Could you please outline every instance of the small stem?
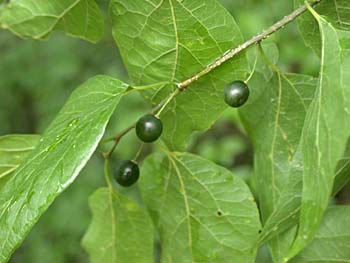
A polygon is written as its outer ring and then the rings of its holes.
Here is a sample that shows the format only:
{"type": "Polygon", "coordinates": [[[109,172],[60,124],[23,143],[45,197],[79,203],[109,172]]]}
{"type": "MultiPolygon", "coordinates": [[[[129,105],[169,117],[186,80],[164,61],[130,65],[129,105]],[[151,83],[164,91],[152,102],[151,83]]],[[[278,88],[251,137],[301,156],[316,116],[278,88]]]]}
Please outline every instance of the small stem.
{"type": "Polygon", "coordinates": [[[109,173],[109,163],[108,159],[105,159],[104,166],[104,173],[106,182],[108,187],[111,188],[112,188],[112,185],[109,173]]]}
{"type": "Polygon", "coordinates": [[[281,77],[282,78],[288,82],[289,82],[288,78],[283,74],[277,66],[270,61],[262,47],[260,43],[259,44],[259,48],[260,54],[261,54],[264,61],[272,70],[273,71],[277,74],[279,81],[281,81],[281,77]]]}
{"type": "Polygon", "coordinates": [[[103,154],[103,155],[105,159],[109,159],[113,153],[119,143],[121,139],[133,129],[134,129],[136,124],[133,124],[114,137],[108,139],[104,141],[114,141],[114,145],[112,146],[111,150],[106,153],[103,154]]]}
{"type": "Polygon", "coordinates": [[[307,1],[305,1],[305,5],[306,5],[309,12],[314,16],[316,20],[319,20],[320,16],[313,8],[312,4],[311,6],[307,1]]]}
{"type": "Polygon", "coordinates": [[[264,61],[272,70],[278,74],[280,74],[280,71],[278,67],[269,60],[262,47],[260,43],[259,43],[258,47],[261,55],[262,55],[262,57],[264,61]]]}
{"type": "Polygon", "coordinates": [[[258,60],[258,53],[256,50],[256,54],[254,64],[250,74],[246,80],[244,82],[247,84],[253,76],[255,72],[258,60]]]}
{"type": "Polygon", "coordinates": [[[207,67],[195,75],[188,79],[180,83],[179,88],[180,90],[184,90],[191,84],[196,81],[200,78],[206,75],[218,67],[225,62],[229,60],[249,47],[262,41],[266,39],[271,35],[284,27],[306,11],[308,10],[308,5],[315,6],[323,0],[315,0],[311,3],[309,3],[302,6],[293,11],[292,13],[284,17],[284,18],[277,22],[266,30],[258,34],[237,47],[227,51],[221,56],[208,65],[207,67]]]}
{"type": "Polygon", "coordinates": [[[161,82],[149,85],[141,86],[136,86],[132,87],[133,89],[138,90],[144,90],[157,88],[168,85],[177,85],[179,84],[175,82],[171,82],[167,81],[168,82],[161,82]]]}
{"type": "Polygon", "coordinates": [[[144,145],[144,143],[141,143],[141,144],[138,151],[133,159],[136,163],[137,161],[137,160],[140,156],[140,155],[142,152],[144,145]]]}
{"type": "Polygon", "coordinates": [[[158,109],[155,115],[158,119],[159,118],[161,114],[166,107],[172,100],[180,91],[180,89],[176,88],[166,99],[163,104],[160,108],[159,111],[158,109]]]}

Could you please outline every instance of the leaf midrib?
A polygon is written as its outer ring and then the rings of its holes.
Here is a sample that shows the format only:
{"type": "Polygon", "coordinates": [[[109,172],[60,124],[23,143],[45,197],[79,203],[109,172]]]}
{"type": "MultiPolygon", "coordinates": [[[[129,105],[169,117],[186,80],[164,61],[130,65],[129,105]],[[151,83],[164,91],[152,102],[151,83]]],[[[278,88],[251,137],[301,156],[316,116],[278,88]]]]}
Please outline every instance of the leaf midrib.
{"type": "Polygon", "coordinates": [[[188,232],[188,238],[189,246],[191,257],[192,262],[195,262],[193,254],[192,235],[191,218],[191,214],[187,197],[186,188],[185,190],[185,185],[181,177],[181,175],[176,164],[174,160],[170,154],[168,154],[168,156],[173,165],[174,168],[180,184],[181,189],[183,192],[184,201],[186,213],[186,217],[188,232]]]}

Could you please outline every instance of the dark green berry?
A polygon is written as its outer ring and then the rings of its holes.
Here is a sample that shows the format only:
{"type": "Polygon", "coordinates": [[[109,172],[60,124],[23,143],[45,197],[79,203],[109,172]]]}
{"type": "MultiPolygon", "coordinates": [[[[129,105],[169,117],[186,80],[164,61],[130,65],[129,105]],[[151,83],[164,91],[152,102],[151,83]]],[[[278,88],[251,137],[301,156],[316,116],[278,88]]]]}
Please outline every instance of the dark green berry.
{"type": "Polygon", "coordinates": [[[128,187],[134,184],[138,180],[140,173],[138,165],[134,162],[129,160],[124,160],[118,162],[114,173],[115,179],[121,186],[128,187]]]}
{"type": "Polygon", "coordinates": [[[235,81],[235,82],[228,84],[224,90],[224,97],[225,101],[229,106],[234,107],[239,107],[245,104],[245,103],[248,99],[249,95],[249,89],[246,83],[242,81],[235,81]]]}
{"type": "Polygon", "coordinates": [[[163,126],[161,120],[154,116],[155,115],[148,114],[146,115],[145,115],[139,119],[136,125],[136,133],[139,139],[144,142],[148,143],[156,141],[160,136],[162,134],[163,126]]]}

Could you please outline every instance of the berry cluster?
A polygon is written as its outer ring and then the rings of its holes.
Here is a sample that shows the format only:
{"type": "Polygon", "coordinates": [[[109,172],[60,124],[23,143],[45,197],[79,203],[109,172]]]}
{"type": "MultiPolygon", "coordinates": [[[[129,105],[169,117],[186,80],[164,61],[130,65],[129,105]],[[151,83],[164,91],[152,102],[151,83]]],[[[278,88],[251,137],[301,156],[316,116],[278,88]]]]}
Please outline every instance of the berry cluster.
{"type": "MultiPolygon", "coordinates": [[[[142,141],[146,143],[150,143],[156,141],[160,137],[162,133],[163,127],[161,120],[155,116],[150,114],[147,114],[140,118],[136,124],[136,134],[138,138],[142,141]]],[[[139,173],[139,168],[136,162],[129,160],[122,160],[124,161],[119,161],[117,165],[114,173],[115,179],[121,186],[127,187],[132,185],[138,180],[140,172],[139,173]]]]}
{"type": "MultiPolygon", "coordinates": [[[[150,143],[155,141],[161,136],[163,129],[162,121],[155,116],[150,114],[146,114],[137,121],[135,129],[137,137],[142,141],[146,143],[150,143]]],[[[246,83],[242,81],[236,81],[227,85],[224,91],[224,99],[226,103],[230,106],[235,108],[240,107],[245,104],[248,99],[250,93],[248,87],[246,83]]],[[[121,186],[128,187],[134,184],[138,180],[140,173],[138,165],[136,162],[129,160],[122,160],[124,161],[119,161],[115,169],[115,174],[114,172],[115,179],[121,186]]]]}

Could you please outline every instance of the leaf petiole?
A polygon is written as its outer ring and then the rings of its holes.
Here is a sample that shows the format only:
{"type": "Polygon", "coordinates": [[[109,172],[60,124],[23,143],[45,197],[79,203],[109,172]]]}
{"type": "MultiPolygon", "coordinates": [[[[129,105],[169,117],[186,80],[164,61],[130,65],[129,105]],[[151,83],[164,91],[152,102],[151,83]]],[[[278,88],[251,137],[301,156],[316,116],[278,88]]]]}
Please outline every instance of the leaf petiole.
{"type": "Polygon", "coordinates": [[[132,86],[130,87],[134,90],[140,90],[138,91],[145,90],[158,88],[168,85],[178,85],[178,83],[170,81],[164,81],[166,82],[161,82],[148,85],[140,86],[132,86]]]}
{"type": "Polygon", "coordinates": [[[256,49],[256,54],[254,64],[250,74],[246,80],[244,82],[247,84],[253,76],[256,70],[258,59],[258,53],[259,53],[256,49]]]}
{"type": "Polygon", "coordinates": [[[112,187],[112,185],[109,172],[109,161],[106,157],[104,164],[104,173],[106,182],[109,189],[113,188],[112,187]]]}

